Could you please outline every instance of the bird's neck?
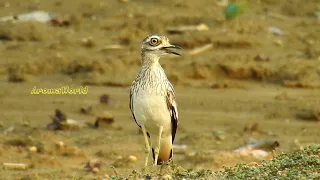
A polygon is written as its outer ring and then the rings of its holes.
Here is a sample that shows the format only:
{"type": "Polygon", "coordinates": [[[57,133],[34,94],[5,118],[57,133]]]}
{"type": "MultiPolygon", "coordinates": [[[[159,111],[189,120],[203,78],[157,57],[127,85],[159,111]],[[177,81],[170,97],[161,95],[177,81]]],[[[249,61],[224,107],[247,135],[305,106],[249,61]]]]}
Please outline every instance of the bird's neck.
{"type": "Polygon", "coordinates": [[[159,66],[161,67],[159,63],[160,57],[156,55],[149,53],[143,53],[141,54],[142,60],[142,67],[148,67],[150,68],[159,66]]]}
{"type": "Polygon", "coordinates": [[[152,54],[142,54],[142,64],[140,72],[140,74],[148,73],[151,78],[155,78],[166,79],[166,76],[162,67],[159,62],[160,57],[152,54]]]}
{"type": "Polygon", "coordinates": [[[142,65],[140,70],[135,81],[137,84],[141,84],[141,91],[139,92],[143,92],[147,94],[166,95],[163,93],[166,93],[165,88],[166,90],[167,81],[168,81],[164,71],[159,62],[160,57],[151,55],[142,55],[142,65]]]}

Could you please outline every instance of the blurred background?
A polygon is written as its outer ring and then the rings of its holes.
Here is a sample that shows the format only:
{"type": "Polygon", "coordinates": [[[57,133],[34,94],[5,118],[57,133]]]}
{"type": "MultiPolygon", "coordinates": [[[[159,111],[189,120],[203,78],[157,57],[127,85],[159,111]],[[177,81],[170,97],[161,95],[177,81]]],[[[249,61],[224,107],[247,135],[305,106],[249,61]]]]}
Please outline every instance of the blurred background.
{"type": "Polygon", "coordinates": [[[129,88],[140,68],[140,41],[152,32],[167,35],[171,43],[183,47],[183,56],[162,58],[161,63],[169,79],[175,87],[179,109],[179,125],[174,148],[174,162],[185,168],[218,170],[225,166],[233,166],[237,164],[257,162],[263,159],[271,159],[277,154],[283,152],[291,152],[320,142],[320,4],[318,0],[288,0],[284,1],[266,0],[229,1],[225,0],[179,0],[175,1],[157,0],[76,0],[25,0],[0,0],[0,7],[0,113],[0,160],[5,168],[0,168],[0,179],[41,179],[100,178],[118,174],[126,175],[133,170],[140,170],[144,161],[144,138],[133,120],[129,107],[129,88]],[[67,87],[71,89],[82,89],[83,94],[32,94],[33,90],[48,88],[57,89],[67,87]]]}

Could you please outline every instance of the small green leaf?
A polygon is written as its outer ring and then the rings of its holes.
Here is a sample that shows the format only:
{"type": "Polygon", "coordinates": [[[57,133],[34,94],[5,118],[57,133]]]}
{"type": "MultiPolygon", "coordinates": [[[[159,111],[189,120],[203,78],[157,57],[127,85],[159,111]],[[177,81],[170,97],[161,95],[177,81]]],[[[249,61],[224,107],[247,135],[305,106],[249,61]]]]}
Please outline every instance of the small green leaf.
{"type": "Polygon", "coordinates": [[[237,4],[231,3],[233,4],[228,4],[230,5],[226,6],[225,11],[225,17],[228,21],[229,20],[235,17],[239,12],[239,8],[237,4]]]}
{"type": "Polygon", "coordinates": [[[227,20],[231,20],[232,19],[236,16],[241,13],[246,9],[247,5],[247,3],[246,2],[243,2],[239,3],[232,3],[226,6],[225,9],[225,17],[227,20]]]}

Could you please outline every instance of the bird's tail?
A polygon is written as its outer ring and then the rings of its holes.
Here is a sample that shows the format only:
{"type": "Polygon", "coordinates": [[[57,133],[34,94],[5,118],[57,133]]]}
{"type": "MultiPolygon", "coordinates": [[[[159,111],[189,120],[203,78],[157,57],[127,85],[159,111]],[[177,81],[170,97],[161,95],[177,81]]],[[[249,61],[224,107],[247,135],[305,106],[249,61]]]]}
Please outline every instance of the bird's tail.
{"type": "MultiPolygon", "coordinates": [[[[172,157],[172,138],[171,136],[167,136],[169,137],[162,138],[160,143],[160,147],[159,154],[157,162],[158,165],[163,164],[161,163],[169,161],[172,157]]],[[[155,159],[155,157],[154,148],[152,148],[153,159],[155,159]]]]}

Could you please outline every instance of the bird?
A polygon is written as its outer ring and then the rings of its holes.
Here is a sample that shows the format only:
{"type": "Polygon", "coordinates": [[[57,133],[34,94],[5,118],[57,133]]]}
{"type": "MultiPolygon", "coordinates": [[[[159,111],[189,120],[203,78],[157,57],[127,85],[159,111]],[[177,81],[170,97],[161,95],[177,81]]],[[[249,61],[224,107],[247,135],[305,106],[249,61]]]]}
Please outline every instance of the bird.
{"type": "Polygon", "coordinates": [[[130,100],[129,105],[134,121],[141,129],[144,137],[145,145],[145,168],[148,164],[150,153],[152,150],[153,165],[160,165],[166,162],[172,162],[173,151],[172,149],[178,126],[178,109],[173,86],[168,79],[164,71],[159,62],[160,58],[169,54],[181,56],[182,55],[175,51],[177,49],[183,49],[179,46],[170,44],[169,40],[166,36],[157,34],[151,34],[143,39],[141,45],[141,68],[131,86],[130,91],[130,100]]]}

